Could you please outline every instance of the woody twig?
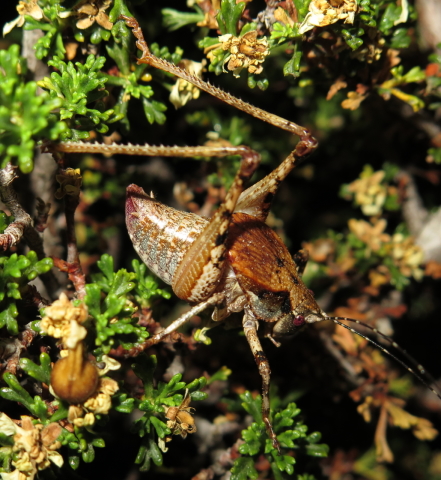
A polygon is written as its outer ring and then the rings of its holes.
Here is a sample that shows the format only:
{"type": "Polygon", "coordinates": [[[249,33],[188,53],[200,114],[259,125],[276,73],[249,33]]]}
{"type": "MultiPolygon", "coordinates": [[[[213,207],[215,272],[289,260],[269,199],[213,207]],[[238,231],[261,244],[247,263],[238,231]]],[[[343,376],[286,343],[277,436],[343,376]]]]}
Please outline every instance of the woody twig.
{"type": "Polygon", "coordinates": [[[55,192],[55,197],[59,199],[64,198],[65,202],[65,206],[67,245],[67,258],[65,262],[59,259],[56,260],[56,266],[61,270],[67,272],[69,279],[73,284],[78,298],[82,298],[86,295],[85,286],[85,276],[80,262],[75,229],[75,211],[79,204],[80,187],[82,183],[82,179],[79,169],[66,168],[60,171],[56,178],[60,184],[60,188],[55,192]]]}
{"type": "MultiPolygon", "coordinates": [[[[37,230],[34,228],[32,219],[28,213],[23,209],[18,199],[16,191],[12,186],[12,183],[17,176],[15,172],[17,168],[8,163],[5,168],[0,170],[0,198],[10,212],[14,217],[14,221],[6,228],[3,234],[0,234],[0,251],[5,251],[14,246],[23,238],[24,238],[30,249],[35,251],[39,260],[46,258],[42,239],[37,230]]],[[[40,276],[48,292],[51,297],[56,296],[59,284],[53,273],[50,271],[40,276]]]]}
{"type": "Polygon", "coordinates": [[[24,235],[26,230],[32,227],[32,219],[22,208],[18,200],[17,195],[11,184],[17,176],[15,172],[16,168],[9,164],[5,168],[0,170],[0,198],[14,217],[14,221],[5,229],[4,233],[0,235],[0,250],[5,251],[19,242],[24,235]]]}

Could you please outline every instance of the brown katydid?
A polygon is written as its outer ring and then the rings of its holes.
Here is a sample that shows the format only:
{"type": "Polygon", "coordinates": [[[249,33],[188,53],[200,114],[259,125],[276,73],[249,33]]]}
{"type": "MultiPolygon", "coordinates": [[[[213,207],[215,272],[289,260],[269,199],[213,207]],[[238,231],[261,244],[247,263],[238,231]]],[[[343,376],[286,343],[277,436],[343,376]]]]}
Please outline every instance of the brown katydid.
{"type": "MultiPolygon", "coordinates": [[[[244,312],[242,326],[262,378],[262,416],[273,445],[280,453],[280,445],[271,423],[269,398],[270,368],[259,339],[258,329],[276,345],[278,338],[293,334],[306,324],[330,320],[366,338],[339,320],[361,322],[343,317],[329,317],[318,305],[312,293],[302,281],[301,277],[309,256],[304,249],[292,257],[283,242],[265,222],[273,199],[281,183],[295,166],[318,145],[306,128],[257,108],[218,89],[178,67],[151,54],[136,20],[128,17],[122,17],[137,38],[137,46],[143,52],[137,63],[145,63],[175,75],[229,104],[275,126],[297,135],[300,139],[295,148],[279,166],[263,179],[245,190],[245,183],[257,168],[260,158],[258,153],[245,146],[199,147],[179,147],[61,143],[54,146],[57,150],[67,152],[91,152],[115,154],[154,155],[182,157],[240,155],[242,159],[240,167],[225,198],[210,220],[194,214],[178,211],[164,205],[135,185],[130,185],[127,190],[126,221],[129,234],[137,253],[150,269],[171,286],[178,297],[192,304],[192,308],[159,333],[154,335],[138,348],[138,352],[157,343],[208,307],[214,307],[213,320],[220,322],[233,312],[244,312]]],[[[401,351],[422,375],[425,370],[393,341],[373,328],[365,325],[401,351]]],[[[368,339],[403,365],[441,398],[439,394],[410,367],[379,345],[368,339]]]]}

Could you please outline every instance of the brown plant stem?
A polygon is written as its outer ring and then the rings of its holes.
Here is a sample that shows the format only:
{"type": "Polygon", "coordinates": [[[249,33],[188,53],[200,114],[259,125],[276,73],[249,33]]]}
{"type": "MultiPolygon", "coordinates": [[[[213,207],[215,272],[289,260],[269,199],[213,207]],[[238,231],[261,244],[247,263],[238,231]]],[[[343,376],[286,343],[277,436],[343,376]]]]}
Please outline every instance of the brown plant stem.
{"type": "Polygon", "coordinates": [[[41,198],[37,197],[36,200],[36,214],[34,217],[34,227],[39,233],[43,232],[47,227],[47,223],[50,210],[52,204],[44,202],[41,198]]]}
{"type": "Polygon", "coordinates": [[[11,184],[17,176],[15,172],[16,168],[9,164],[5,168],[0,170],[0,197],[2,201],[14,217],[14,221],[5,229],[4,233],[0,235],[0,250],[5,251],[19,242],[24,235],[25,230],[32,226],[32,219],[22,208],[18,200],[17,195],[11,184]]]}

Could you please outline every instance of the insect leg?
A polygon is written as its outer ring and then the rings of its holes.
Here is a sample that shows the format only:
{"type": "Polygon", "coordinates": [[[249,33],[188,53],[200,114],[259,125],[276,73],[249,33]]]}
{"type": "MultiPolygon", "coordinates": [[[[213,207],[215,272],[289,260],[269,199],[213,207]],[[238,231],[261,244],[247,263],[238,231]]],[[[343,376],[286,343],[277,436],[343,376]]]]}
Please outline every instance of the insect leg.
{"type": "Polygon", "coordinates": [[[200,313],[207,308],[221,302],[224,296],[221,292],[213,295],[207,300],[196,305],[182,315],[163,330],[149,338],[143,343],[130,350],[128,356],[136,356],[138,355],[147,348],[158,343],[163,340],[164,337],[175,331],[190,320],[194,316],[200,313]]]}
{"type": "Polygon", "coordinates": [[[211,219],[209,223],[193,243],[177,268],[173,278],[172,287],[176,295],[185,300],[194,303],[198,303],[207,299],[216,289],[219,285],[219,280],[222,276],[226,250],[226,240],[231,217],[234,211],[238,199],[244,188],[244,183],[253,174],[259,163],[260,155],[246,146],[236,147],[238,154],[242,155],[242,163],[224,200],[211,219]]]}
{"type": "Polygon", "coordinates": [[[239,201],[237,211],[250,214],[263,221],[267,218],[272,198],[276,192],[280,183],[297,164],[300,158],[308,154],[316,148],[317,142],[308,129],[288,120],[265,111],[231,95],[177,66],[152,54],[149,49],[137,20],[131,17],[121,16],[127,26],[131,28],[137,40],[136,45],[142,54],[138,60],[138,64],[144,63],[173,74],[226,103],[254,117],[300,137],[300,140],[293,151],[279,167],[261,181],[245,192],[239,201]]]}
{"type": "Polygon", "coordinates": [[[269,389],[270,383],[270,375],[271,373],[269,363],[263,350],[257,334],[258,321],[253,318],[248,312],[246,312],[243,319],[243,329],[259,370],[259,372],[262,378],[262,418],[265,424],[268,436],[271,438],[274,449],[275,448],[281,453],[280,445],[278,441],[269,417],[270,415],[269,389]]]}
{"type": "Polygon", "coordinates": [[[114,145],[88,144],[76,142],[60,142],[52,147],[58,151],[69,152],[85,152],[114,154],[175,156],[175,157],[214,156],[239,155],[243,158],[240,167],[224,200],[206,227],[188,250],[177,268],[173,277],[172,286],[174,291],[177,296],[191,303],[198,303],[206,300],[214,292],[222,273],[226,248],[225,243],[231,216],[234,211],[238,198],[243,191],[245,183],[252,175],[260,163],[260,155],[246,146],[229,146],[217,147],[209,146],[189,147],[138,145],[114,145]]]}
{"type": "Polygon", "coordinates": [[[307,250],[303,249],[302,249],[292,256],[293,260],[296,265],[297,269],[297,273],[301,276],[302,276],[306,266],[309,259],[309,254],[307,250]]]}
{"type": "MultiPolygon", "coordinates": [[[[301,139],[302,149],[312,149],[316,147],[317,142],[311,135],[308,129],[293,122],[277,116],[254,106],[216,87],[183,69],[161,58],[157,57],[151,53],[145,40],[139,24],[135,18],[122,15],[120,17],[132,31],[137,40],[136,45],[138,49],[142,51],[142,56],[138,60],[138,64],[144,63],[177,76],[187,81],[202,90],[230,105],[270,124],[299,136],[301,139]]],[[[300,150],[299,144],[296,148],[301,156],[303,154],[300,150]]]]}

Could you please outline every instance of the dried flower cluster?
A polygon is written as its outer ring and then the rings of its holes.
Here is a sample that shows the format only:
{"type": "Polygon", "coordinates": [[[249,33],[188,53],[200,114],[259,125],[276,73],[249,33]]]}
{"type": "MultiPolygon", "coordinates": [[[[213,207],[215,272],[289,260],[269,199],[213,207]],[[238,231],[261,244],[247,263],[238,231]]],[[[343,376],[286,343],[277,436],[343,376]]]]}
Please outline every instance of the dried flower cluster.
{"type": "Polygon", "coordinates": [[[348,24],[353,24],[355,15],[357,8],[357,0],[312,0],[309,6],[309,11],[299,28],[299,33],[303,34],[315,27],[322,27],[336,23],[338,20],[342,20],[348,24]]]}
{"type": "Polygon", "coordinates": [[[102,378],[109,370],[116,370],[120,368],[119,362],[104,355],[102,359],[105,368],[98,370],[96,366],[85,358],[84,341],[87,331],[82,324],[87,318],[88,314],[86,306],[82,303],[76,308],[63,292],[59,300],[55,301],[52,305],[45,310],[46,315],[41,322],[41,329],[56,338],[61,338],[66,350],[61,351],[61,358],[54,366],[51,377],[51,387],[56,395],[72,404],[69,410],[68,420],[80,427],[95,424],[95,414],[107,414],[111,407],[111,398],[119,389],[117,382],[109,378],[102,378]]]}
{"type": "Polygon", "coordinates": [[[349,184],[348,188],[349,192],[353,193],[355,198],[355,203],[360,206],[364,215],[373,216],[380,214],[387,197],[387,186],[382,183],[385,175],[384,171],[380,170],[371,174],[363,172],[360,178],[349,184]]]}
{"type": "MultiPolygon", "coordinates": [[[[179,407],[168,407],[167,405],[163,405],[165,412],[165,417],[168,419],[167,426],[171,431],[171,435],[179,435],[183,438],[187,438],[187,434],[191,434],[197,431],[192,412],[194,408],[189,406],[191,401],[188,389],[185,392],[184,398],[179,407]]],[[[172,436],[168,436],[165,441],[170,441],[172,436]]]]}
{"type": "Polygon", "coordinates": [[[394,260],[394,262],[404,276],[411,277],[411,276],[417,280],[421,280],[424,275],[424,271],[420,267],[424,260],[424,254],[420,246],[416,245],[412,237],[405,237],[401,232],[393,235],[390,245],[391,255],[394,260]]]}
{"type": "MultiPolygon", "coordinates": [[[[371,251],[375,252],[383,249],[384,255],[390,256],[402,275],[420,280],[424,276],[424,271],[420,268],[424,259],[422,248],[415,244],[413,237],[405,237],[403,234],[397,233],[392,236],[384,232],[388,224],[385,219],[374,220],[372,223],[361,220],[350,219],[348,223],[350,231],[360,240],[364,242],[371,251]]],[[[369,273],[371,285],[377,287],[390,282],[390,272],[386,266],[382,265],[369,273]]]]}
{"type": "Polygon", "coordinates": [[[243,69],[247,69],[250,74],[258,74],[262,72],[263,68],[262,64],[269,53],[269,47],[266,37],[258,39],[256,30],[248,32],[241,37],[237,37],[230,34],[223,35],[218,38],[221,43],[221,46],[224,51],[229,51],[230,53],[225,60],[228,70],[233,71],[233,75],[238,77],[243,69]]]}
{"type": "Polygon", "coordinates": [[[41,320],[40,327],[42,331],[53,337],[61,340],[64,345],[69,348],[74,348],[78,342],[84,339],[87,333],[86,329],[81,325],[88,317],[87,307],[82,303],[78,306],[74,306],[73,304],[64,293],[61,293],[59,300],[57,300],[50,306],[45,309],[45,317],[41,320]]]}
{"type": "Polygon", "coordinates": [[[113,26],[105,12],[111,4],[113,0],[83,0],[74,8],[79,18],[76,24],[77,28],[82,29],[90,28],[95,22],[102,27],[108,30],[111,30],[113,26]]]}
{"type": "Polygon", "coordinates": [[[439,434],[430,421],[424,418],[414,416],[403,409],[404,401],[400,399],[388,396],[382,396],[376,397],[368,396],[363,403],[357,409],[359,413],[363,416],[366,422],[370,422],[372,417],[372,411],[380,408],[380,413],[375,436],[375,441],[377,457],[377,461],[393,462],[394,458],[393,454],[388,444],[386,436],[387,428],[388,424],[404,429],[411,429],[414,435],[421,440],[432,440],[439,434]]]}
{"type": "Polygon", "coordinates": [[[369,222],[362,220],[350,219],[348,223],[349,229],[357,238],[367,245],[367,246],[371,251],[376,252],[386,243],[390,241],[390,235],[384,232],[387,226],[387,221],[384,219],[380,219],[375,221],[369,222]]]}
{"type": "MultiPolygon", "coordinates": [[[[68,418],[69,421],[78,427],[90,426],[94,424],[96,419],[94,415],[108,414],[112,404],[111,402],[111,398],[119,389],[117,382],[109,378],[105,377],[100,379],[95,393],[90,397],[81,405],[72,405],[69,407],[68,418]]],[[[120,367],[119,363],[118,365],[115,369],[120,367]]]]}
{"type": "Polygon", "coordinates": [[[61,447],[61,443],[57,441],[62,431],[61,425],[54,423],[44,426],[40,423],[33,424],[32,418],[28,416],[21,416],[21,427],[15,423],[4,413],[0,413],[0,430],[4,435],[13,436],[14,442],[12,449],[15,457],[11,464],[17,469],[9,473],[1,473],[3,480],[33,480],[39,471],[43,470],[49,467],[51,462],[60,467],[63,465],[63,457],[56,451],[61,447]]]}

